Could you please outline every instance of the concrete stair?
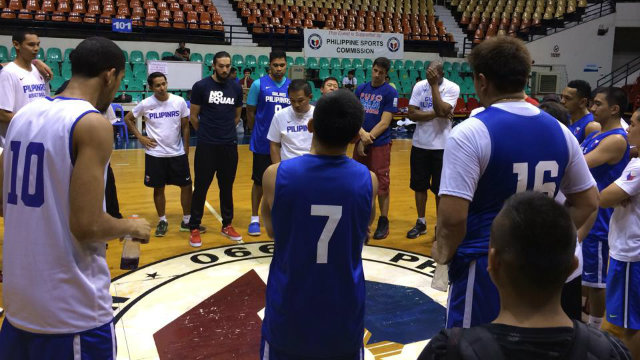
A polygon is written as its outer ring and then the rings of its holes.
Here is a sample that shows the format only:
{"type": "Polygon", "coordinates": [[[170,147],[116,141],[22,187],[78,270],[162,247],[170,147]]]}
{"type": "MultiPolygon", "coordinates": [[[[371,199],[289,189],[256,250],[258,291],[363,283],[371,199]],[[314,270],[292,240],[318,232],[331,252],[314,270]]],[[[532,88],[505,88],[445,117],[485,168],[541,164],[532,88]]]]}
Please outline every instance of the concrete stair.
{"type": "Polygon", "coordinates": [[[213,3],[222,17],[223,19],[225,31],[225,35],[227,42],[231,36],[231,45],[236,46],[246,46],[253,47],[258,46],[253,41],[248,30],[242,23],[236,12],[228,0],[213,0],[213,3]],[[232,35],[230,35],[232,27],[227,25],[234,25],[232,35]]]}
{"type": "Polygon", "coordinates": [[[434,5],[434,12],[438,19],[442,21],[446,29],[446,31],[452,33],[456,42],[456,49],[458,56],[462,55],[463,46],[466,35],[460,27],[453,16],[450,9],[444,6],[440,5],[434,5]]]}

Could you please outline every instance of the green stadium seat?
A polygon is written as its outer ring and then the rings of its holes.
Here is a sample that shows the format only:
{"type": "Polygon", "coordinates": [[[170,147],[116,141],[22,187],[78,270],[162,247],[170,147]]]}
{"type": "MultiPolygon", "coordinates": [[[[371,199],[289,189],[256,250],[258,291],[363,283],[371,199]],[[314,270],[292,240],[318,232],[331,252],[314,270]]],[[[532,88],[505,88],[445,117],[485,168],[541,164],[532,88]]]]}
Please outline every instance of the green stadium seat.
{"type": "Polygon", "coordinates": [[[414,63],[413,68],[418,71],[424,69],[424,62],[420,60],[416,60],[414,63]]]}
{"type": "Polygon", "coordinates": [[[71,63],[69,62],[63,62],[61,68],[61,75],[65,80],[69,80],[70,79],[72,74],[71,71],[71,63]]]}
{"type": "Polygon", "coordinates": [[[411,60],[406,60],[404,64],[404,68],[407,70],[413,70],[414,68],[414,62],[411,60]]]}
{"type": "Polygon", "coordinates": [[[413,69],[409,71],[409,79],[410,79],[414,82],[419,76],[420,78],[420,74],[417,70],[413,69]]]}
{"type": "Polygon", "coordinates": [[[212,66],[213,62],[214,54],[208,53],[204,56],[204,65],[208,66],[212,66]]]}
{"type": "Polygon", "coordinates": [[[12,61],[16,58],[16,52],[15,47],[11,47],[10,50],[10,56],[9,60],[12,61]]]}
{"type": "Polygon", "coordinates": [[[213,75],[213,70],[208,66],[203,66],[203,69],[202,74],[203,78],[208,77],[213,75]]]}
{"type": "Polygon", "coordinates": [[[461,66],[461,72],[471,72],[471,70],[470,66],[468,62],[463,62],[461,66]]]}
{"type": "Polygon", "coordinates": [[[302,57],[296,57],[294,63],[296,65],[301,66],[305,66],[305,59],[302,57]]]}
{"type": "Polygon", "coordinates": [[[289,67],[294,65],[294,59],[290,56],[286,56],[286,60],[288,68],[289,67]]]}
{"type": "Polygon", "coordinates": [[[371,81],[372,73],[372,72],[371,68],[367,68],[369,69],[366,69],[365,74],[365,82],[367,82],[371,81]]]}
{"type": "Polygon", "coordinates": [[[392,68],[398,71],[403,70],[404,70],[404,62],[401,60],[397,60],[393,63],[392,68]]]}
{"type": "Polygon", "coordinates": [[[190,57],[190,61],[193,62],[203,62],[203,58],[201,54],[199,53],[192,53],[190,57]]]}
{"type": "Polygon", "coordinates": [[[52,47],[47,50],[46,59],[50,62],[54,62],[58,63],[62,61],[62,53],[60,49],[58,48],[52,47]]]}
{"type": "Polygon", "coordinates": [[[133,50],[135,51],[131,51],[130,56],[130,62],[133,64],[142,64],[144,63],[144,59],[143,54],[142,52],[138,50],[133,50]]]}
{"type": "Polygon", "coordinates": [[[446,61],[443,64],[443,71],[446,72],[450,72],[452,68],[452,64],[450,62],[446,61]]]}
{"type": "Polygon", "coordinates": [[[257,67],[255,71],[252,74],[252,79],[256,80],[266,75],[267,74],[265,68],[263,67],[257,67]]]}
{"type": "Polygon", "coordinates": [[[330,67],[329,59],[325,58],[320,58],[319,63],[319,69],[329,69],[330,67]]]}
{"type": "Polygon", "coordinates": [[[341,64],[340,59],[336,58],[332,58],[330,61],[330,68],[333,69],[342,69],[342,68],[341,64]]]}
{"type": "Polygon", "coordinates": [[[262,67],[266,67],[269,66],[269,57],[268,57],[265,55],[260,55],[257,62],[258,66],[262,67]]]}
{"type": "Polygon", "coordinates": [[[370,59],[368,58],[363,61],[363,67],[365,70],[373,68],[372,67],[373,61],[370,59]]]}
{"type": "Polygon", "coordinates": [[[350,59],[344,58],[346,59],[342,59],[341,64],[342,69],[349,70],[353,69],[352,68],[352,63],[350,59]]]}
{"type": "Polygon", "coordinates": [[[44,61],[45,59],[45,52],[44,48],[39,48],[38,55],[37,53],[36,59],[38,59],[44,61]]]}
{"type": "Polygon", "coordinates": [[[158,52],[154,51],[148,51],[146,54],[146,59],[147,61],[154,60],[159,60],[160,58],[158,52]]]}
{"type": "MultiPolygon", "coordinates": [[[[74,49],[69,49],[71,48],[65,50],[64,59],[64,61],[70,61],[69,57],[72,50],[74,49]]],[[[127,51],[123,50],[122,51],[125,59],[125,63],[128,63],[129,61],[129,57],[127,51]]]]}
{"type": "Polygon", "coordinates": [[[0,62],[4,63],[9,61],[9,53],[8,49],[4,46],[0,45],[0,62]]]}
{"type": "Polygon", "coordinates": [[[365,78],[365,73],[363,69],[361,68],[359,68],[355,70],[355,76],[358,80],[358,84],[359,84],[363,83],[359,80],[365,78]]]}
{"type": "Polygon", "coordinates": [[[236,67],[244,66],[244,59],[242,55],[236,55],[233,55],[231,61],[232,66],[238,68],[236,67]]]}
{"type": "Polygon", "coordinates": [[[461,66],[459,62],[453,62],[451,68],[451,72],[454,73],[459,73],[461,68],[461,66]]]}
{"type": "Polygon", "coordinates": [[[351,66],[355,69],[361,69],[363,67],[362,62],[360,59],[354,59],[352,62],[351,66]]]}
{"type": "Polygon", "coordinates": [[[246,56],[245,57],[245,66],[248,67],[255,68],[257,65],[257,61],[255,56],[253,55],[248,55],[246,56]]]}
{"type": "Polygon", "coordinates": [[[131,79],[125,77],[125,79],[124,77],[120,83],[119,90],[120,91],[126,91],[126,87],[131,81],[131,79]]]}
{"type": "Polygon", "coordinates": [[[312,101],[317,101],[322,95],[322,94],[321,90],[317,89],[313,89],[312,92],[313,98],[312,96],[312,101]]]}
{"type": "Polygon", "coordinates": [[[128,94],[132,96],[132,102],[138,103],[142,101],[143,99],[142,93],[138,92],[128,94]]]}
{"type": "Polygon", "coordinates": [[[169,57],[174,56],[174,55],[175,54],[170,52],[166,51],[162,53],[161,58],[169,57]]]}
{"type": "Polygon", "coordinates": [[[342,78],[342,73],[340,69],[333,69],[331,70],[331,74],[330,76],[334,77],[339,80],[339,84],[341,82],[342,78]]]}
{"type": "Polygon", "coordinates": [[[331,76],[329,70],[330,69],[320,69],[319,74],[320,81],[321,80],[327,79],[326,78],[331,76]]]}
{"type": "Polygon", "coordinates": [[[50,84],[51,94],[52,94],[60,88],[66,80],[59,76],[56,76],[50,81],[49,86],[50,84]]]}
{"type": "Polygon", "coordinates": [[[48,61],[48,60],[44,62],[47,65],[51,68],[55,78],[60,76],[60,65],[58,62],[54,61],[48,61]]]}
{"type": "Polygon", "coordinates": [[[134,82],[129,83],[128,87],[128,91],[144,91],[144,83],[138,79],[137,81],[132,81],[134,82]]]}
{"type": "Polygon", "coordinates": [[[314,57],[310,57],[307,59],[307,63],[306,65],[307,69],[312,69],[316,70],[320,68],[319,67],[318,60],[314,57]]]}

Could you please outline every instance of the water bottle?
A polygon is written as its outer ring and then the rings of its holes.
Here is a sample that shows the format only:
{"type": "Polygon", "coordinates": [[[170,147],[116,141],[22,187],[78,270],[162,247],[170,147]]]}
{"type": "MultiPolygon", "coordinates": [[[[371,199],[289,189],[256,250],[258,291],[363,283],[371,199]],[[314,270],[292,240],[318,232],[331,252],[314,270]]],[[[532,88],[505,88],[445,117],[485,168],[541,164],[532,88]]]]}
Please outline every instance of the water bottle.
{"type": "MultiPolygon", "coordinates": [[[[137,269],[139,264],[140,250],[140,240],[133,239],[131,235],[126,235],[124,238],[123,248],[120,267],[123,270],[132,270],[137,269]]],[[[140,217],[137,215],[131,215],[128,219],[136,219],[140,217]]]]}

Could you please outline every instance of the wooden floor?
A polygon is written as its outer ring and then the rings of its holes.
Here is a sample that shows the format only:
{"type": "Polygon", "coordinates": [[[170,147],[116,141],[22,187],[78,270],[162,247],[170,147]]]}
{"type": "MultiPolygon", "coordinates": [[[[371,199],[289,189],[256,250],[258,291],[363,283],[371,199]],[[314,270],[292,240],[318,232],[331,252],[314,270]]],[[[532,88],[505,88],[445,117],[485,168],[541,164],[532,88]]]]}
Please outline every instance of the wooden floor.
{"type": "MultiPolygon", "coordinates": [[[[372,240],[373,244],[429,255],[433,236],[436,214],[433,194],[429,193],[426,216],[428,231],[427,235],[411,240],[406,238],[406,232],[414,226],[417,217],[413,192],[409,188],[409,157],[411,145],[411,140],[394,140],[391,156],[391,200],[389,217],[390,223],[390,233],[387,239],[378,241],[372,240]]],[[[152,223],[154,229],[158,219],[152,196],[153,190],[143,185],[144,171],[144,151],[140,149],[134,150],[115,150],[110,161],[114,171],[121,211],[124,216],[136,214],[152,223]]],[[[166,187],[166,210],[169,223],[169,230],[166,237],[158,238],[152,236],[149,245],[143,245],[140,263],[142,265],[195,250],[188,244],[188,233],[178,231],[182,215],[179,197],[180,191],[178,187],[166,187]]],[[[251,210],[250,195],[252,183],[251,178],[251,154],[248,145],[238,145],[239,163],[233,191],[235,214],[233,224],[236,229],[243,237],[244,242],[264,241],[268,239],[263,228],[263,235],[256,237],[247,236],[247,230],[250,220],[251,210]]],[[[236,243],[220,235],[221,223],[206,207],[202,223],[210,230],[202,236],[203,248],[207,248],[236,243]]],[[[107,252],[107,261],[113,278],[126,272],[119,269],[122,246],[118,240],[110,242],[107,252]]],[[[215,178],[207,195],[207,200],[215,212],[219,212],[219,194],[215,178]]],[[[194,146],[190,152],[189,160],[193,170],[194,146]]],[[[4,228],[4,223],[0,219],[0,226],[4,228]]],[[[0,283],[0,295],[3,288],[0,283]]]]}

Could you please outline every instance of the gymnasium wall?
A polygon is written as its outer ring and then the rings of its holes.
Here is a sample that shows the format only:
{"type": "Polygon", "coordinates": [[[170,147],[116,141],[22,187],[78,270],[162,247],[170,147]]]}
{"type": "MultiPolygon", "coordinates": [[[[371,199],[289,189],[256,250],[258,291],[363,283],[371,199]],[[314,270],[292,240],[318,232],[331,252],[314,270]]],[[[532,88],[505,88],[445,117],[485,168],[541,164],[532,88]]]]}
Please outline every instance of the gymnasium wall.
{"type": "Polygon", "coordinates": [[[626,3],[616,3],[616,18],[615,27],[640,27],[640,3],[635,3],[630,2],[626,3]]]}
{"type": "Polygon", "coordinates": [[[616,14],[612,14],[531,42],[527,44],[536,65],[566,65],[568,80],[581,79],[588,81],[594,87],[599,78],[611,72],[612,68],[614,39],[616,22],[616,14]],[[603,37],[596,34],[601,24],[609,30],[603,37]]]}

